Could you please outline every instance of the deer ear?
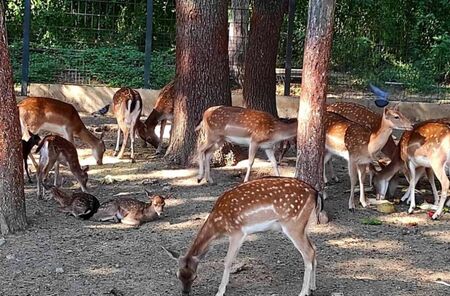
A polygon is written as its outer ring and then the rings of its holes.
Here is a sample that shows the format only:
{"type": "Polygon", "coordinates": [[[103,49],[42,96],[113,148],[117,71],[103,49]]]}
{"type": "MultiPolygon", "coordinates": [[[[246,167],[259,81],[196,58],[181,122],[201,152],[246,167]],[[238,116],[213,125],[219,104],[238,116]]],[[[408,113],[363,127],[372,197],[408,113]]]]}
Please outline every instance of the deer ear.
{"type": "Polygon", "coordinates": [[[178,260],[180,256],[180,254],[174,251],[168,249],[162,246],[160,247],[168,254],[170,258],[174,259],[175,261],[179,261],[178,260]]]}
{"type": "Polygon", "coordinates": [[[85,165],[87,166],[83,166],[81,169],[85,172],[88,172],[89,170],[89,165],[85,165]]]}

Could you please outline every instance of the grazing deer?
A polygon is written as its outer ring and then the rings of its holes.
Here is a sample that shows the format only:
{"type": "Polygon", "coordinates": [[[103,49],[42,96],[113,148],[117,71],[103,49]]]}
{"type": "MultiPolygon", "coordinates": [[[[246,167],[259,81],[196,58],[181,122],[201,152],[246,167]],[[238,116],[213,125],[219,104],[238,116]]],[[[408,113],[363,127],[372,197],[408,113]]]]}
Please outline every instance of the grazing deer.
{"type": "Polygon", "coordinates": [[[69,194],[58,188],[52,185],[48,185],[44,183],[44,188],[51,191],[52,195],[55,200],[60,206],[59,210],[64,213],[68,213],[78,218],[87,219],[91,217],[96,213],[100,206],[98,199],[94,196],[90,194],[83,192],[76,192],[72,194],[69,194]]]}
{"type": "Polygon", "coordinates": [[[210,214],[198,233],[193,243],[183,257],[172,251],[165,249],[173,259],[177,260],[179,268],[177,276],[181,283],[183,295],[189,295],[192,284],[197,276],[197,269],[199,262],[207,252],[210,245],[213,241],[224,236],[229,238],[228,252],[225,259],[225,267],[221,283],[216,296],[224,295],[229,279],[231,266],[241,246],[249,234],[275,229],[280,230],[290,239],[303,257],[305,268],[302,288],[300,296],[309,295],[310,291],[316,289],[316,250],[307,233],[307,225],[311,222],[318,222],[318,216],[322,209],[322,196],[309,185],[295,178],[268,177],[241,184],[222,194],[217,200],[210,214]]]}
{"type": "Polygon", "coordinates": [[[70,142],[74,144],[74,136],[78,137],[86,144],[91,147],[93,155],[96,160],[97,164],[101,165],[105,147],[104,142],[100,139],[96,138],[85,126],[76,110],[72,105],[55,99],[39,97],[29,97],[18,103],[20,122],[23,135],[29,138],[28,131],[37,134],[39,131],[44,130],[61,135],[70,142]]]}
{"type": "Polygon", "coordinates": [[[160,133],[159,144],[156,153],[158,154],[162,152],[163,146],[163,139],[165,127],[168,120],[171,121],[173,120],[173,109],[175,93],[175,81],[173,80],[162,89],[157,99],[154,107],[152,111],[146,120],[144,124],[147,129],[147,133],[151,134],[154,130],[158,123],[160,123],[160,133]]]}
{"type": "Polygon", "coordinates": [[[293,121],[289,123],[285,123],[277,119],[270,114],[265,112],[238,107],[224,106],[216,106],[209,108],[204,112],[202,122],[197,126],[196,131],[203,129],[205,133],[205,143],[199,147],[198,152],[199,169],[198,182],[205,178],[209,183],[213,183],[210,173],[210,160],[213,152],[221,146],[225,141],[249,147],[249,153],[247,171],[244,180],[245,182],[249,180],[250,172],[258,148],[264,149],[276,175],[280,176],[277,163],[274,153],[274,148],[276,144],[282,141],[296,136],[297,130],[297,121],[293,121]]]}
{"type": "Polygon", "coordinates": [[[136,137],[137,123],[139,121],[143,106],[142,100],[140,94],[134,89],[127,87],[122,87],[113,95],[112,111],[117,120],[118,127],[117,134],[117,141],[115,149],[114,156],[118,156],[118,158],[122,158],[127,144],[128,138],[130,135],[131,149],[131,158],[133,163],[135,161],[134,154],[134,141],[136,137]],[[120,135],[122,131],[124,136],[120,152],[119,151],[120,135]]]}
{"type": "Polygon", "coordinates": [[[54,186],[59,186],[59,165],[60,163],[68,167],[80,184],[82,191],[87,193],[87,188],[86,186],[88,179],[87,171],[89,170],[89,166],[84,167],[82,168],[79,163],[77,151],[74,145],[66,139],[56,135],[49,135],[44,138],[37,147],[36,152],[40,154],[37,176],[37,182],[38,198],[42,199],[42,183],[47,177],[50,170],[54,167],[55,173],[54,186]]]}
{"type": "Polygon", "coordinates": [[[447,197],[449,186],[449,180],[444,169],[450,161],[450,119],[437,119],[435,120],[429,120],[415,125],[412,131],[405,132],[400,139],[399,145],[398,156],[392,164],[381,171],[376,177],[377,190],[382,195],[387,182],[391,176],[405,165],[408,171],[409,181],[410,184],[408,190],[402,198],[402,200],[410,199],[410,206],[407,212],[412,213],[415,208],[415,188],[416,184],[425,171],[427,175],[435,197],[435,204],[439,207],[432,217],[432,219],[437,219],[442,213],[447,197]],[[434,174],[441,183],[441,197],[439,198],[434,182],[434,174]]]}
{"type": "Polygon", "coordinates": [[[30,133],[31,137],[26,141],[22,139],[22,148],[23,156],[24,166],[28,179],[29,183],[32,183],[31,177],[30,177],[28,165],[27,161],[28,157],[31,159],[36,170],[38,170],[38,166],[34,157],[30,154],[32,149],[35,145],[38,145],[41,139],[39,136],[34,134],[30,133]]]}
{"type": "Polygon", "coordinates": [[[152,221],[158,218],[163,212],[166,198],[158,195],[152,196],[146,191],[147,196],[151,202],[147,203],[131,198],[119,198],[105,202],[100,207],[97,213],[93,216],[93,220],[104,222],[112,219],[115,223],[119,221],[123,224],[134,226],[139,226],[144,223],[152,221]]]}

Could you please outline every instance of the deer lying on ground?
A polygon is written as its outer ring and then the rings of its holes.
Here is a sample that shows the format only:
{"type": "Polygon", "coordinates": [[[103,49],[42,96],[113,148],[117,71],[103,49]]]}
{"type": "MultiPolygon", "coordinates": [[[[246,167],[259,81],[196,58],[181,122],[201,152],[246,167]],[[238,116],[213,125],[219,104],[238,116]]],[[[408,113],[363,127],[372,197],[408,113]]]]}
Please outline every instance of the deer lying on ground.
{"type": "Polygon", "coordinates": [[[28,130],[37,135],[39,131],[44,130],[61,135],[70,142],[74,144],[74,136],[78,137],[86,144],[91,147],[93,155],[99,165],[101,165],[105,147],[104,142],[100,139],[96,138],[85,126],[76,110],[72,105],[55,99],[39,97],[28,97],[18,104],[20,120],[23,135],[27,138],[29,138],[28,130]]]}
{"type": "Polygon", "coordinates": [[[393,129],[402,129],[407,130],[412,128],[411,122],[395,108],[385,108],[382,116],[376,129],[371,129],[365,126],[345,120],[341,115],[327,113],[325,126],[327,130],[326,138],[326,154],[331,155],[338,155],[348,160],[348,167],[351,184],[349,203],[349,209],[353,211],[355,207],[354,198],[354,190],[358,177],[360,188],[360,201],[363,207],[367,207],[368,204],[365,197],[364,186],[364,182],[366,171],[370,163],[378,158],[378,154],[391,136],[393,129]],[[336,125],[337,121],[338,127],[330,131],[330,126],[336,125]]]}
{"type": "Polygon", "coordinates": [[[412,131],[405,132],[402,136],[399,143],[398,156],[394,159],[392,163],[385,168],[376,176],[375,181],[378,194],[383,195],[387,183],[393,174],[394,174],[403,167],[407,168],[410,184],[408,190],[402,198],[402,200],[410,199],[410,206],[407,213],[412,213],[416,207],[415,198],[415,186],[422,175],[426,173],[432,188],[435,199],[435,204],[439,207],[432,217],[432,219],[437,219],[442,213],[447,197],[449,186],[449,180],[444,169],[450,161],[450,119],[438,119],[436,120],[429,120],[415,125],[412,131]],[[441,183],[442,190],[440,199],[434,183],[434,174],[441,183]]]}
{"type": "Polygon", "coordinates": [[[131,149],[131,159],[134,163],[134,141],[136,137],[137,127],[136,126],[141,114],[143,106],[141,97],[139,93],[131,88],[125,87],[118,90],[113,96],[112,111],[117,120],[118,127],[117,134],[117,141],[115,149],[114,156],[118,156],[118,158],[122,158],[127,144],[128,138],[130,135],[131,149]],[[120,152],[119,151],[120,135],[122,131],[124,135],[120,152]]]}
{"type": "Polygon", "coordinates": [[[173,109],[175,93],[175,87],[174,89],[175,81],[173,80],[162,89],[157,99],[154,107],[152,111],[144,123],[148,133],[154,132],[154,130],[158,123],[160,123],[160,133],[159,144],[156,153],[158,154],[162,152],[163,146],[163,140],[164,132],[167,122],[173,120],[173,109]]]}
{"type": "Polygon", "coordinates": [[[304,259],[305,271],[300,296],[309,295],[310,291],[316,290],[316,250],[307,233],[307,224],[318,222],[318,216],[322,208],[322,199],[320,194],[309,185],[295,178],[268,177],[241,184],[222,194],[217,200],[210,214],[198,233],[193,243],[183,257],[172,251],[165,249],[173,259],[177,260],[179,268],[177,276],[181,283],[183,295],[189,295],[193,281],[196,279],[199,261],[204,257],[213,241],[225,236],[229,238],[228,252],[225,258],[225,267],[221,283],[216,296],[224,295],[229,279],[231,266],[241,246],[249,234],[275,229],[281,230],[293,243],[304,259]]]}
{"type": "Polygon", "coordinates": [[[28,157],[31,159],[36,171],[38,170],[38,165],[35,160],[33,156],[30,154],[32,149],[35,145],[38,145],[41,139],[39,136],[34,134],[30,133],[31,137],[26,141],[22,139],[22,150],[23,154],[24,168],[26,172],[28,179],[29,183],[32,183],[31,177],[30,177],[28,165],[27,161],[28,157]]]}
{"type": "Polygon", "coordinates": [[[98,199],[94,196],[90,194],[83,192],[76,192],[72,194],[69,194],[58,188],[52,185],[48,185],[44,183],[44,188],[51,191],[52,195],[55,200],[60,206],[59,210],[64,213],[69,213],[75,217],[84,219],[88,219],[94,215],[97,211],[100,206],[98,199]]]}
{"type": "Polygon", "coordinates": [[[120,222],[123,224],[139,227],[143,223],[152,221],[158,218],[163,212],[166,198],[158,195],[152,196],[146,191],[147,196],[151,202],[147,203],[131,198],[119,198],[108,201],[102,204],[97,212],[93,217],[93,220],[102,222],[112,220],[115,222],[120,222]]]}
{"type": "Polygon", "coordinates": [[[260,111],[238,107],[224,106],[216,106],[207,109],[204,113],[201,123],[197,126],[196,131],[203,129],[205,133],[205,143],[199,147],[198,152],[199,169],[198,182],[205,178],[209,183],[213,183],[210,173],[210,160],[213,153],[216,150],[226,141],[236,144],[248,146],[249,150],[248,164],[244,182],[249,181],[250,172],[258,148],[264,149],[268,158],[272,165],[275,175],[280,176],[277,163],[274,153],[274,148],[276,144],[282,141],[296,136],[297,130],[297,120],[290,123],[285,123],[277,119],[268,113],[260,111]]]}
{"type": "Polygon", "coordinates": [[[43,191],[42,186],[43,181],[47,178],[49,172],[54,166],[55,172],[54,186],[59,186],[59,165],[60,163],[68,167],[80,184],[82,191],[87,193],[87,186],[88,176],[87,172],[90,168],[87,166],[82,168],[79,163],[77,151],[74,145],[66,139],[56,135],[49,135],[42,140],[36,150],[36,152],[40,154],[37,176],[37,182],[38,198],[41,199],[43,191]]]}

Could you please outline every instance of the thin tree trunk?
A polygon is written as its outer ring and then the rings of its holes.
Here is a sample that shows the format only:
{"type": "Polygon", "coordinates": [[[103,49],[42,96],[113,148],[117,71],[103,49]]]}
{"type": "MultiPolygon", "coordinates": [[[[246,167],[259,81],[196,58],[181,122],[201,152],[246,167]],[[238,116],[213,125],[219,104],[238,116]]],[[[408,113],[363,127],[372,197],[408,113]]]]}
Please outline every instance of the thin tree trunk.
{"type": "Polygon", "coordinates": [[[253,0],[253,9],[250,24],[250,29],[248,45],[246,54],[244,72],[245,70],[243,93],[244,105],[248,108],[265,111],[277,117],[276,98],[276,76],[275,72],[280,33],[283,17],[287,9],[288,0],[253,0]]]}
{"type": "Polygon", "coordinates": [[[231,16],[229,42],[230,66],[230,75],[234,82],[241,87],[243,86],[244,76],[244,66],[246,47],[248,40],[249,11],[249,0],[231,0],[231,16]]]}
{"type": "Polygon", "coordinates": [[[227,1],[213,0],[176,0],[177,20],[176,79],[173,128],[171,142],[165,156],[183,165],[189,165],[194,159],[197,146],[197,139],[198,135],[195,131],[195,127],[200,123],[204,111],[209,107],[217,105],[231,105],[231,96],[229,84],[228,35],[227,11],[228,5],[227,1]]]}
{"type": "Polygon", "coordinates": [[[5,22],[5,9],[4,2],[0,0],[0,107],[0,205],[0,233],[4,235],[24,229],[26,226],[26,219],[22,157],[21,134],[17,105],[14,94],[12,70],[8,51],[7,36],[5,22]]]}
{"type": "Polygon", "coordinates": [[[332,42],[334,13],[335,7],[335,0],[309,0],[308,22],[303,62],[302,83],[298,117],[297,152],[296,177],[305,181],[314,186],[317,190],[321,190],[323,186],[323,161],[325,145],[325,133],[322,119],[325,108],[328,78],[328,67],[330,58],[332,42]]]}

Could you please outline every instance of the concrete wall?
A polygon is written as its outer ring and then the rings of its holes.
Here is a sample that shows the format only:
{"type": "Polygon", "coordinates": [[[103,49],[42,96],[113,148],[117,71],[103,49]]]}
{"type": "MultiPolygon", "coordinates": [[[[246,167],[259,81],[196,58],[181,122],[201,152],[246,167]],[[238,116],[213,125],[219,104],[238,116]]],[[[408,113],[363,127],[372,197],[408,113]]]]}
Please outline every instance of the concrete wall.
{"type": "MultiPolygon", "coordinates": [[[[114,94],[119,88],[68,85],[46,84],[30,84],[29,91],[30,96],[42,96],[56,98],[72,104],[81,112],[91,113],[110,103],[114,94]]],[[[450,104],[427,103],[411,102],[400,102],[400,110],[409,118],[414,121],[419,121],[436,118],[450,117],[450,104]]],[[[297,116],[298,106],[298,97],[277,96],[277,104],[280,117],[293,117],[297,116]]],[[[141,95],[144,103],[144,115],[148,115],[154,105],[160,90],[137,89],[141,95]]],[[[372,100],[362,98],[341,100],[336,96],[329,95],[327,101],[331,103],[338,101],[346,101],[355,102],[367,106],[377,112],[381,112],[381,109],[376,107],[372,100]]],[[[238,106],[242,106],[242,92],[233,92],[232,99],[233,105],[238,106]]]]}

